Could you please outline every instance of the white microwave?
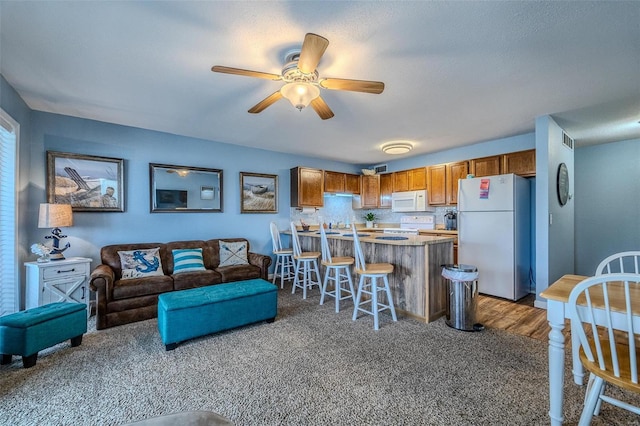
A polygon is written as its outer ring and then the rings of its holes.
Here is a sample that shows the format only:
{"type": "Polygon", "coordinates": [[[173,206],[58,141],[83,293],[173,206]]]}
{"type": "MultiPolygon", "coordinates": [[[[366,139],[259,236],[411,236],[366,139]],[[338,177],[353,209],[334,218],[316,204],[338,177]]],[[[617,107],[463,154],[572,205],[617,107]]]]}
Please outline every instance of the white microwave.
{"type": "Polygon", "coordinates": [[[418,190],[416,191],[410,191],[396,192],[392,193],[392,212],[416,212],[435,211],[434,207],[428,205],[427,198],[427,190],[418,190]]]}

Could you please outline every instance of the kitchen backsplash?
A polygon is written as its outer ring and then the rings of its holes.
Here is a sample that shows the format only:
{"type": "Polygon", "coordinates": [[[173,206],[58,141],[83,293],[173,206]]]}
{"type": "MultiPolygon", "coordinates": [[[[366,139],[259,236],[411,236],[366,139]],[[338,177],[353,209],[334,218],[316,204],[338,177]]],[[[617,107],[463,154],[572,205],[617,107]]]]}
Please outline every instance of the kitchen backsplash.
{"type": "MultiPolygon", "coordinates": [[[[418,216],[420,215],[435,214],[436,220],[436,225],[440,225],[444,226],[445,222],[444,216],[447,212],[452,210],[456,211],[456,208],[451,206],[443,206],[435,207],[435,212],[395,213],[388,209],[372,209],[352,210],[352,198],[347,196],[328,195],[324,197],[324,207],[318,209],[312,213],[305,213],[300,210],[295,208],[291,208],[290,215],[291,221],[298,223],[302,220],[306,223],[313,225],[318,224],[320,220],[337,224],[339,221],[340,224],[363,223],[365,222],[364,215],[369,212],[373,212],[376,217],[376,222],[399,225],[401,216],[412,215],[418,216]]],[[[288,224],[284,224],[285,229],[288,224]]]]}

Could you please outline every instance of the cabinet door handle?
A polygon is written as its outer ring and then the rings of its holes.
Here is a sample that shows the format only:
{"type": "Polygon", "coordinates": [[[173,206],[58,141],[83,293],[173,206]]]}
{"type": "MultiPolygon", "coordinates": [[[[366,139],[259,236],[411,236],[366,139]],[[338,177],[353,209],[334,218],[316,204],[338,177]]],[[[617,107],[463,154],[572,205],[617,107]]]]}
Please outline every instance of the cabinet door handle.
{"type": "Polygon", "coordinates": [[[82,289],[82,295],[81,299],[84,300],[85,298],[85,286],[83,286],[82,289]]]}
{"type": "Polygon", "coordinates": [[[73,268],[69,270],[58,270],[57,272],[58,274],[61,273],[74,272],[75,270],[75,268],[73,268]]]}

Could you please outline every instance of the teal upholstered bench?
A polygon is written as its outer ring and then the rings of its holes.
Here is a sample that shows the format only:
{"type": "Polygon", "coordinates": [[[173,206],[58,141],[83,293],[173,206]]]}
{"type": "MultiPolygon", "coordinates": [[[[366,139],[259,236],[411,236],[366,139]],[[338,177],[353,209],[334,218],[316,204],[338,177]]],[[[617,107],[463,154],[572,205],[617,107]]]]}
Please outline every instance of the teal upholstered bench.
{"type": "Polygon", "coordinates": [[[53,346],[71,338],[71,346],[75,347],[81,344],[83,335],[87,330],[87,309],[85,304],[75,303],[57,302],[0,317],[0,343],[1,365],[10,363],[13,355],[21,355],[24,368],[30,368],[36,364],[38,352],[43,349],[53,346]]]}
{"type": "Polygon", "coordinates": [[[158,301],[158,328],[163,342],[167,351],[175,349],[179,342],[261,321],[273,322],[277,314],[277,286],[261,279],[248,280],[165,293],[160,295],[158,301]]]}

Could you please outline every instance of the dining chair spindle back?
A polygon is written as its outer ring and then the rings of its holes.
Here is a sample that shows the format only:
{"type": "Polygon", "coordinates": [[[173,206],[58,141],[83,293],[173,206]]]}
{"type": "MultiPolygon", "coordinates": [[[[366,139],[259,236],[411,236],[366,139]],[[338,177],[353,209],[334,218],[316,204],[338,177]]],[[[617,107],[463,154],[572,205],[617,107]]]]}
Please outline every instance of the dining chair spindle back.
{"type": "Polygon", "coordinates": [[[280,288],[284,288],[284,280],[288,281],[294,279],[295,264],[293,258],[293,248],[283,248],[279,232],[276,222],[270,222],[270,230],[272,241],[273,254],[276,256],[276,261],[273,274],[272,283],[275,284],[277,278],[280,277],[280,288]]]}
{"type": "Polygon", "coordinates": [[[640,274],[601,274],[585,279],[575,286],[569,297],[568,306],[572,329],[571,333],[578,337],[580,360],[590,375],[579,425],[588,425],[596,413],[601,400],[640,415],[640,408],[605,394],[603,385],[611,384],[633,392],[640,393],[640,385],[638,381],[638,355],[636,345],[636,340],[640,331],[640,318],[635,313],[640,307],[640,301],[632,300],[629,291],[630,287],[640,285],[640,274]]]}
{"type": "Polygon", "coordinates": [[[389,285],[388,276],[394,269],[394,265],[387,263],[366,263],[355,225],[356,224],[352,224],[355,260],[356,264],[355,269],[356,274],[359,275],[359,282],[352,320],[357,320],[358,311],[374,316],[374,329],[379,330],[379,312],[388,309],[391,313],[393,321],[397,321],[391,290],[389,285]],[[386,296],[386,303],[380,301],[378,293],[383,291],[386,296]],[[363,300],[363,294],[368,295],[369,299],[363,300]],[[368,304],[371,309],[365,309],[368,304]],[[383,285],[379,285],[379,278],[383,285]]]}
{"type": "Polygon", "coordinates": [[[293,256],[295,264],[294,282],[292,288],[292,294],[295,293],[296,288],[301,288],[303,292],[303,299],[307,299],[307,289],[311,290],[314,285],[318,285],[322,294],[322,286],[320,282],[320,276],[318,264],[318,260],[321,256],[321,252],[306,252],[302,251],[298,235],[297,228],[294,222],[291,222],[291,229],[293,248],[293,256]],[[311,276],[315,273],[316,278],[315,282],[311,276]]]}
{"type": "Polygon", "coordinates": [[[334,297],[335,301],[335,312],[339,312],[340,301],[346,299],[351,299],[355,302],[355,293],[350,269],[354,262],[354,258],[346,256],[332,257],[329,244],[323,224],[320,224],[322,255],[321,264],[325,267],[325,271],[321,296],[320,305],[323,305],[326,296],[334,297]],[[333,290],[328,289],[329,281],[333,281],[333,290]],[[348,285],[348,287],[343,287],[343,285],[348,285]]]}

